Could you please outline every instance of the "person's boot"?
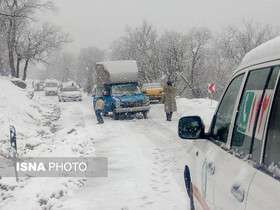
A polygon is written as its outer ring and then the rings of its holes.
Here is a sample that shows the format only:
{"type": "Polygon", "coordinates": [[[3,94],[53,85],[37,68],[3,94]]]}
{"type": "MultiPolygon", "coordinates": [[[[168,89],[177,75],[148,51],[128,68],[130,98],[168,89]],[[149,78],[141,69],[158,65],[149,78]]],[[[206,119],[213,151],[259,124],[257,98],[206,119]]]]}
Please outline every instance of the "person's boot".
{"type": "Polygon", "coordinates": [[[166,121],[170,120],[169,119],[169,113],[166,112],[166,121]]]}
{"type": "Polygon", "coordinates": [[[173,113],[171,111],[169,114],[169,121],[172,121],[172,117],[173,113]]]}
{"type": "Polygon", "coordinates": [[[171,121],[171,113],[168,113],[167,120],[167,121],[171,121]]]}

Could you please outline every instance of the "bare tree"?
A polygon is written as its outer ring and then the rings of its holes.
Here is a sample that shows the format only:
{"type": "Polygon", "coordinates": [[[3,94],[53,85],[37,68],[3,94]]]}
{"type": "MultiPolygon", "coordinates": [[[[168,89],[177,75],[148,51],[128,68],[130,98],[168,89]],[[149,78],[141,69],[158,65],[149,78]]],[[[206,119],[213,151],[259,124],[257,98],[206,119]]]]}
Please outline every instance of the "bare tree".
{"type": "Polygon", "coordinates": [[[217,47],[222,50],[225,57],[232,65],[232,69],[236,68],[236,67],[241,61],[245,54],[254,48],[263,43],[271,39],[276,36],[278,31],[270,25],[265,25],[248,20],[242,22],[241,27],[229,26],[223,30],[223,32],[218,36],[217,41],[217,47]]]}
{"type": "Polygon", "coordinates": [[[157,39],[158,37],[155,29],[151,25],[144,21],[141,26],[134,28],[127,28],[126,34],[118,40],[113,43],[112,48],[112,59],[116,60],[123,59],[130,59],[137,60],[139,69],[140,76],[142,81],[147,81],[145,82],[151,81],[158,80],[160,75],[159,66],[159,61],[157,39]]]}
{"type": "Polygon", "coordinates": [[[40,29],[31,29],[27,32],[23,33],[19,38],[16,43],[15,51],[17,56],[17,74],[19,74],[20,64],[22,60],[24,61],[23,78],[21,79],[25,80],[27,75],[27,70],[30,62],[37,62],[48,63],[48,59],[53,52],[60,50],[62,46],[70,41],[68,35],[61,32],[60,28],[57,27],[48,23],[44,23],[40,29]]]}
{"type": "Polygon", "coordinates": [[[0,3],[0,15],[3,19],[4,16],[4,27],[6,31],[6,36],[8,52],[9,62],[12,77],[13,76],[17,76],[15,65],[15,57],[14,59],[17,36],[19,28],[23,25],[34,21],[33,17],[34,13],[41,10],[53,8],[53,4],[49,1],[37,0],[2,0],[0,3]]]}
{"type": "Polygon", "coordinates": [[[219,98],[226,86],[233,72],[237,67],[240,63],[245,54],[254,48],[263,43],[276,36],[278,30],[273,27],[269,25],[265,25],[246,20],[242,22],[241,26],[230,26],[226,27],[223,31],[215,36],[213,40],[210,48],[210,52],[208,62],[208,78],[211,82],[215,82],[217,85],[217,93],[215,98],[219,98]]]}
{"type": "Polygon", "coordinates": [[[5,33],[4,26],[4,18],[0,16],[0,75],[6,75],[10,72],[7,71],[8,67],[8,56],[7,58],[8,53],[6,43],[5,33]]]}
{"type": "Polygon", "coordinates": [[[145,22],[141,26],[134,28],[128,28],[125,35],[113,43],[112,48],[112,59],[133,59],[138,61],[142,81],[148,81],[159,80],[164,76],[174,80],[178,86],[184,86],[180,92],[184,93],[188,90],[192,97],[203,97],[207,95],[207,84],[211,82],[216,82],[218,91],[216,98],[222,93],[229,78],[236,67],[247,52],[266,41],[272,38],[278,33],[276,29],[268,25],[264,25],[245,20],[240,27],[229,26],[220,33],[212,35],[209,29],[205,28],[193,28],[186,34],[174,32],[167,32],[160,36],[152,26],[145,22]]]}
{"type": "Polygon", "coordinates": [[[76,80],[77,62],[77,57],[74,53],[57,51],[58,52],[53,53],[51,57],[48,59],[48,63],[46,66],[45,79],[48,78],[54,78],[60,81],[65,82],[71,80],[76,80]]]}
{"type": "Polygon", "coordinates": [[[159,64],[162,76],[170,79],[176,82],[178,78],[178,74],[182,73],[184,69],[185,58],[187,53],[187,43],[185,37],[181,34],[174,32],[165,32],[161,37],[158,42],[159,48],[159,64]]]}
{"type": "Polygon", "coordinates": [[[187,52],[185,58],[185,65],[183,75],[184,80],[187,86],[190,90],[193,97],[202,97],[205,87],[205,79],[207,72],[207,57],[209,52],[208,50],[211,37],[211,32],[206,28],[194,28],[185,36],[187,44],[187,52]]]}
{"type": "Polygon", "coordinates": [[[89,47],[81,50],[78,59],[78,68],[76,74],[77,81],[86,89],[89,94],[92,90],[94,81],[95,69],[96,62],[99,62],[104,60],[105,56],[105,52],[102,50],[96,47],[89,47]]]}

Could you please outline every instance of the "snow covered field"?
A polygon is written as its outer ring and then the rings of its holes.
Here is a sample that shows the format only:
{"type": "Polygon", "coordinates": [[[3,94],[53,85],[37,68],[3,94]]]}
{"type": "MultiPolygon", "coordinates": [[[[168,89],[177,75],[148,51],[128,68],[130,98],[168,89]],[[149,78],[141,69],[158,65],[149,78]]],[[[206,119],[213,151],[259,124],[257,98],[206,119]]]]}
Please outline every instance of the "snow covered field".
{"type": "Polygon", "coordinates": [[[209,100],[205,99],[190,100],[186,99],[178,99],[178,113],[176,113],[172,122],[166,122],[163,110],[163,105],[159,104],[153,105],[148,120],[139,119],[115,121],[109,118],[105,118],[105,124],[97,125],[93,112],[90,97],[84,96],[83,102],[58,103],[57,97],[46,97],[41,93],[35,93],[35,97],[31,100],[26,97],[26,93],[10,84],[6,79],[0,79],[0,88],[7,90],[0,93],[0,155],[7,156],[9,150],[8,135],[9,124],[15,125],[18,131],[19,153],[20,157],[79,157],[94,156],[107,157],[109,161],[109,175],[105,178],[21,178],[19,183],[15,182],[14,178],[0,178],[0,209],[90,209],[103,210],[120,209],[179,210],[188,209],[188,201],[183,179],[183,171],[186,160],[186,151],[183,146],[189,142],[179,140],[177,133],[177,124],[180,117],[186,115],[200,115],[208,126],[216,106],[216,101],[211,105],[209,100]]]}

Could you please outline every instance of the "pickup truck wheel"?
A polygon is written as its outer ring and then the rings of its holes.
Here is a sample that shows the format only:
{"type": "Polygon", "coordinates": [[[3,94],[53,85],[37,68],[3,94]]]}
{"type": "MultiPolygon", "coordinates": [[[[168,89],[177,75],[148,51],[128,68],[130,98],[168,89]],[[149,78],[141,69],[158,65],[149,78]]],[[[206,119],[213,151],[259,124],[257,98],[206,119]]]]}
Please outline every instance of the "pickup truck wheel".
{"type": "Polygon", "coordinates": [[[145,111],[141,114],[143,114],[144,119],[148,119],[148,111],[145,111]]]}
{"type": "Polygon", "coordinates": [[[116,113],[114,110],[113,115],[113,119],[115,120],[119,120],[120,115],[118,114],[120,113],[116,113]]]}

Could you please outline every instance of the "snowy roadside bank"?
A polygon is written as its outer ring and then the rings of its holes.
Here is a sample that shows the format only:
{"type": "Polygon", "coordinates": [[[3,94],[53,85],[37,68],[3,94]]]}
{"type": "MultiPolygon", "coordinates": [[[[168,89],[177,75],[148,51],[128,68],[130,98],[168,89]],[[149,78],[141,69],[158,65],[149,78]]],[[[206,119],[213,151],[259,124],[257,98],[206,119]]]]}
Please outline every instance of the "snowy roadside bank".
{"type": "MultiPolygon", "coordinates": [[[[83,115],[80,121],[75,121],[72,119],[64,119],[59,104],[55,102],[54,98],[46,98],[41,93],[37,93],[33,100],[26,97],[26,92],[15,86],[6,78],[0,78],[0,89],[8,90],[0,93],[0,120],[1,124],[0,129],[0,158],[7,158],[10,153],[9,130],[9,125],[15,125],[17,132],[18,154],[19,158],[28,157],[75,157],[94,156],[94,147],[91,139],[85,137],[83,129],[83,115]],[[74,122],[69,124],[67,121],[74,122]]],[[[50,209],[59,205],[58,201],[73,190],[84,186],[86,179],[82,178],[34,178],[28,177],[24,178],[20,178],[18,183],[12,178],[0,178],[0,209],[50,209]]]]}

